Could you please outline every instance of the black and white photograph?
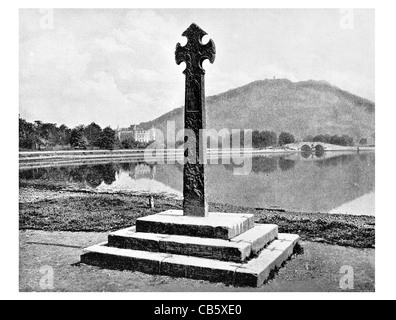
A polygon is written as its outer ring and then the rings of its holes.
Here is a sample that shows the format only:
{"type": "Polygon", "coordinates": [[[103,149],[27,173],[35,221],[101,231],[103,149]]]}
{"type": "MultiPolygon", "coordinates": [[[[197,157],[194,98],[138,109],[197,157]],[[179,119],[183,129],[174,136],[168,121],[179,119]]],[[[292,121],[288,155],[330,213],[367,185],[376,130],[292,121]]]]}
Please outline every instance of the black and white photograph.
{"type": "Polygon", "coordinates": [[[27,9],[20,11],[20,113],[19,121],[20,243],[20,291],[58,290],[67,291],[228,291],[239,290],[292,291],[373,291],[375,287],[375,171],[374,10],[291,9],[281,10],[163,10],[27,9]]]}
{"type": "MultiPolygon", "coordinates": [[[[17,181],[18,212],[11,212],[17,222],[18,294],[38,295],[42,294],[97,293],[162,294],[164,300],[176,293],[181,301],[192,293],[206,293],[218,298],[232,292],[234,301],[249,293],[260,299],[279,293],[375,294],[378,290],[376,278],[378,263],[376,256],[379,215],[376,188],[376,54],[376,8],[369,8],[270,8],[160,8],[101,8],[89,8],[18,8],[18,58],[18,100],[11,118],[16,122],[14,149],[18,144],[17,181]]],[[[243,305],[216,306],[173,308],[159,303],[147,314],[179,316],[230,314],[243,315],[243,305]]]]}

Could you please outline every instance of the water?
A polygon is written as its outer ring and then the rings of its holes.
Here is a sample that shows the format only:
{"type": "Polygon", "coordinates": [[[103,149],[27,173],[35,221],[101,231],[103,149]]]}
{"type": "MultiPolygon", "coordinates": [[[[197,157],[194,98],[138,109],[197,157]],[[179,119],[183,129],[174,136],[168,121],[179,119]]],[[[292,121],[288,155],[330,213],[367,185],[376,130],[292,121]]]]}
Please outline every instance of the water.
{"type": "MultiPolygon", "coordinates": [[[[328,152],[320,154],[298,154],[257,156],[252,159],[252,172],[244,176],[234,175],[235,165],[209,165],[207,170],[208,178],[208,193],[209,201],[258,208],[267,208],[276,207],[291,211],[306,212],[339,213],[361,215],[374,215],[375,181],[375,153],[344,153],[328,152]]],[[[49,181],[79,188],[92,188],[99,191],[142,192],[164,193],[182,197],[183,175],[183,167],[177,164],[173,165],[150,165],[143,163],[106,163],[108,164],[60,167],[20,170],[20,180],[28,180],[49,181]]]]}

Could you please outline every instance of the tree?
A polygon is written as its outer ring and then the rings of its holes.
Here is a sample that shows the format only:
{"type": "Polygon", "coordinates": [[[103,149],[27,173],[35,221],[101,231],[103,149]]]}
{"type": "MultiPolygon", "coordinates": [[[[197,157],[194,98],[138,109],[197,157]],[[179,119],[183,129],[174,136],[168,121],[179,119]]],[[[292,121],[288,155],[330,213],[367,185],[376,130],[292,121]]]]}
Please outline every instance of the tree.
{"type": "Polygon", "coordinates": [[[268,131],[264,131],[260,132],[256,130],[252,132],[252,139],[253,147],[258,148],[264,148],[270,146],[276,145],[277,141],[277,136],[275,132],[268,131]]]}
{"type": "Polygon", "coordinates": [[[361,138],[361,140],[359,142],[360,145],[366,145],[368,142],[367,138],[361,138]]]}
{"type": "Polygon", "coordinates": [[[121,143],[123,149],[133,149],[134,144],[134,140],[132,138],[128,138],[128,139],[123,140],[121,143]]]}
{"type": "Polygon", "coordinates": [[[325,134],[324,137],[324,143],[330,143],[331,139],[331,136],[329,134],[325,134]]]}
{"type": "Polygon", "coordinates": [[[109,150],[114,150],[116,139],[116,135],[115,131],[110,128],[111,127],[106,127],[102,132],[99,139],[98,144],[98,145],[100,149],[109,150]]]}
{"type": "Polygon", "coordinates": [[[295,137],[291,134],[286,132],[282,132],[279,136],[279,145],[282,146],[288,144],[294,143],[295,141],[295,137]]]}
{"type": "Polygon", "coordinates": [[[36,132],[35,127],[32,123],[30,123],[23,119],[19,118],[19,148],[33,150],[31,149],[36,149],[36,145],[38,141],[36,132]]]}
{"type": "Polygon", "coordinates": [[[55,142],[58,129],[56,124],[52,123],[43,123],[40,128],[40,136],[51,143],[53,143],[55,142]]]}
{"type": "Polygon", "coordinates": [[[275,132],[269,131],[264,131],[260,133],[262,142],[264,147],[273,146],[277,144],[277,135],[275,132]]]}
{"type": "Polygon", "coordinates": [[[351,137],[347,135],[342,135],[341,139],[344,146],[353,146],[354,144],[354,139],[351,137]]]}
{"type": "Polygon", "coordinates": [[[332,137],[328,134],[322,134],[315,136],[312,141],[312,142],[316,142],[329,143],[330,145],[332,137]]]}
{"type": "Polygon", "coordinates": [[[118,150],[123,149],[122,143],[121,142],[119,138],[117,137],[119,136],[116,136],[114,145],[114,149],[118,150]]]}
{"type": "Polygon", "coordinates": [[[92,123],[86,127],[84,131],[90,146],[94,147],[98,147],[100,136],[101,138],[102,128],[94,122],[92,123]]]}
{"type": "Polygon", "coordinates": [[[352,146],[354,145],[354,141],[353,138],[347,135],[342,135],[341,137],[337,135],[333,135],[332,137],[331,135],[330,143],[335,145],[346,146],[352,146]]]}
{"type": "Polygon", "coordinates": [[[341,141],[341,137],[340,137],[337,135],[333,135],[332,137],[331,135],[331,139],[330,143],[336,145],[343,145],[343,142],[341,141]]]}
{"type": "Polygon", "coordinates": [[[61,125],[59,128],[59,144],[62,145],[67,145],[70,143],[70,139],[71,133],[72,130],[70,129],[65,125],[61,125]]]}
{"type": "MultiPolygon", "coordinates": [[[[131,137],[132,138],[124,139],[121,143],[121,147],[124,149],[142,149],[147,148],[147,146],[151,143],[147,143],[136,141],[131,137]]],[[[176,147],[180,147],[184,142],[178,141],[176,143],[176,147]]]]}
{"type": "Polygon", "coordinates": [[[36,144],[40,150],[43,145],[45,147],[52,146],[56,145],[57,129],[58,131],[56,124],[50,123],[44,123],[41,121],[35,121],[36,143],[36,144]]]}
{"type": "Polygon", "coordinates": [[[88,145],[88,141],[84,134],[84,126],[78,126],[71,131],[70,136],[70,145],[75,149],[86,149],[88,145]]]}

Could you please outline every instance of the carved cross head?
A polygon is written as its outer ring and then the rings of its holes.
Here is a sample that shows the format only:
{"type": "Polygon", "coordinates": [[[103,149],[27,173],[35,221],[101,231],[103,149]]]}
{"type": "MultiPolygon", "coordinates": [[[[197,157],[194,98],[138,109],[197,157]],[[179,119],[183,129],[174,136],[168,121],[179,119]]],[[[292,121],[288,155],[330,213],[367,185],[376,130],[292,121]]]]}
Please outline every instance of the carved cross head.
{"type": "Polygon", "coordinates": [[[187,75],[188,74],[205,74],[205,71],[202,66],[203,61],[207,59],[213,64],[215,60],[216,51],[214,42],[211,40],[206,44],[202,44],[202,39],[207,33],[194,23],[181,35],[188,38],[187,44],[183,47],[180,43],[177,44],[175,53],[176,57],[176,62],[178,65],[185,61],[186,65],[186,68],[183,73],[187,75]]]}

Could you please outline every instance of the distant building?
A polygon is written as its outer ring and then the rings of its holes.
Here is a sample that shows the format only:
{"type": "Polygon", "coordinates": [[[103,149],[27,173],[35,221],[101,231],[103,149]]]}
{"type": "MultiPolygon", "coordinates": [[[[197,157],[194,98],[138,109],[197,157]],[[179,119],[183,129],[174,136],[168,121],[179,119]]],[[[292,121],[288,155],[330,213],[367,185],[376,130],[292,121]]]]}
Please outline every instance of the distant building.
{"type": "Polygon", "coordinates": [[[135,124],[134,126],[126,129],[121,129],[117,128],[116,133],[116,134],[118,138],[121,142],[128,139],[132,139],[135,141],[142,143],[148,143],[156,140],[155,132],[155,128],[153,127],[152,129],[148,130],[147,131],[137,127],[135,124]]]}

